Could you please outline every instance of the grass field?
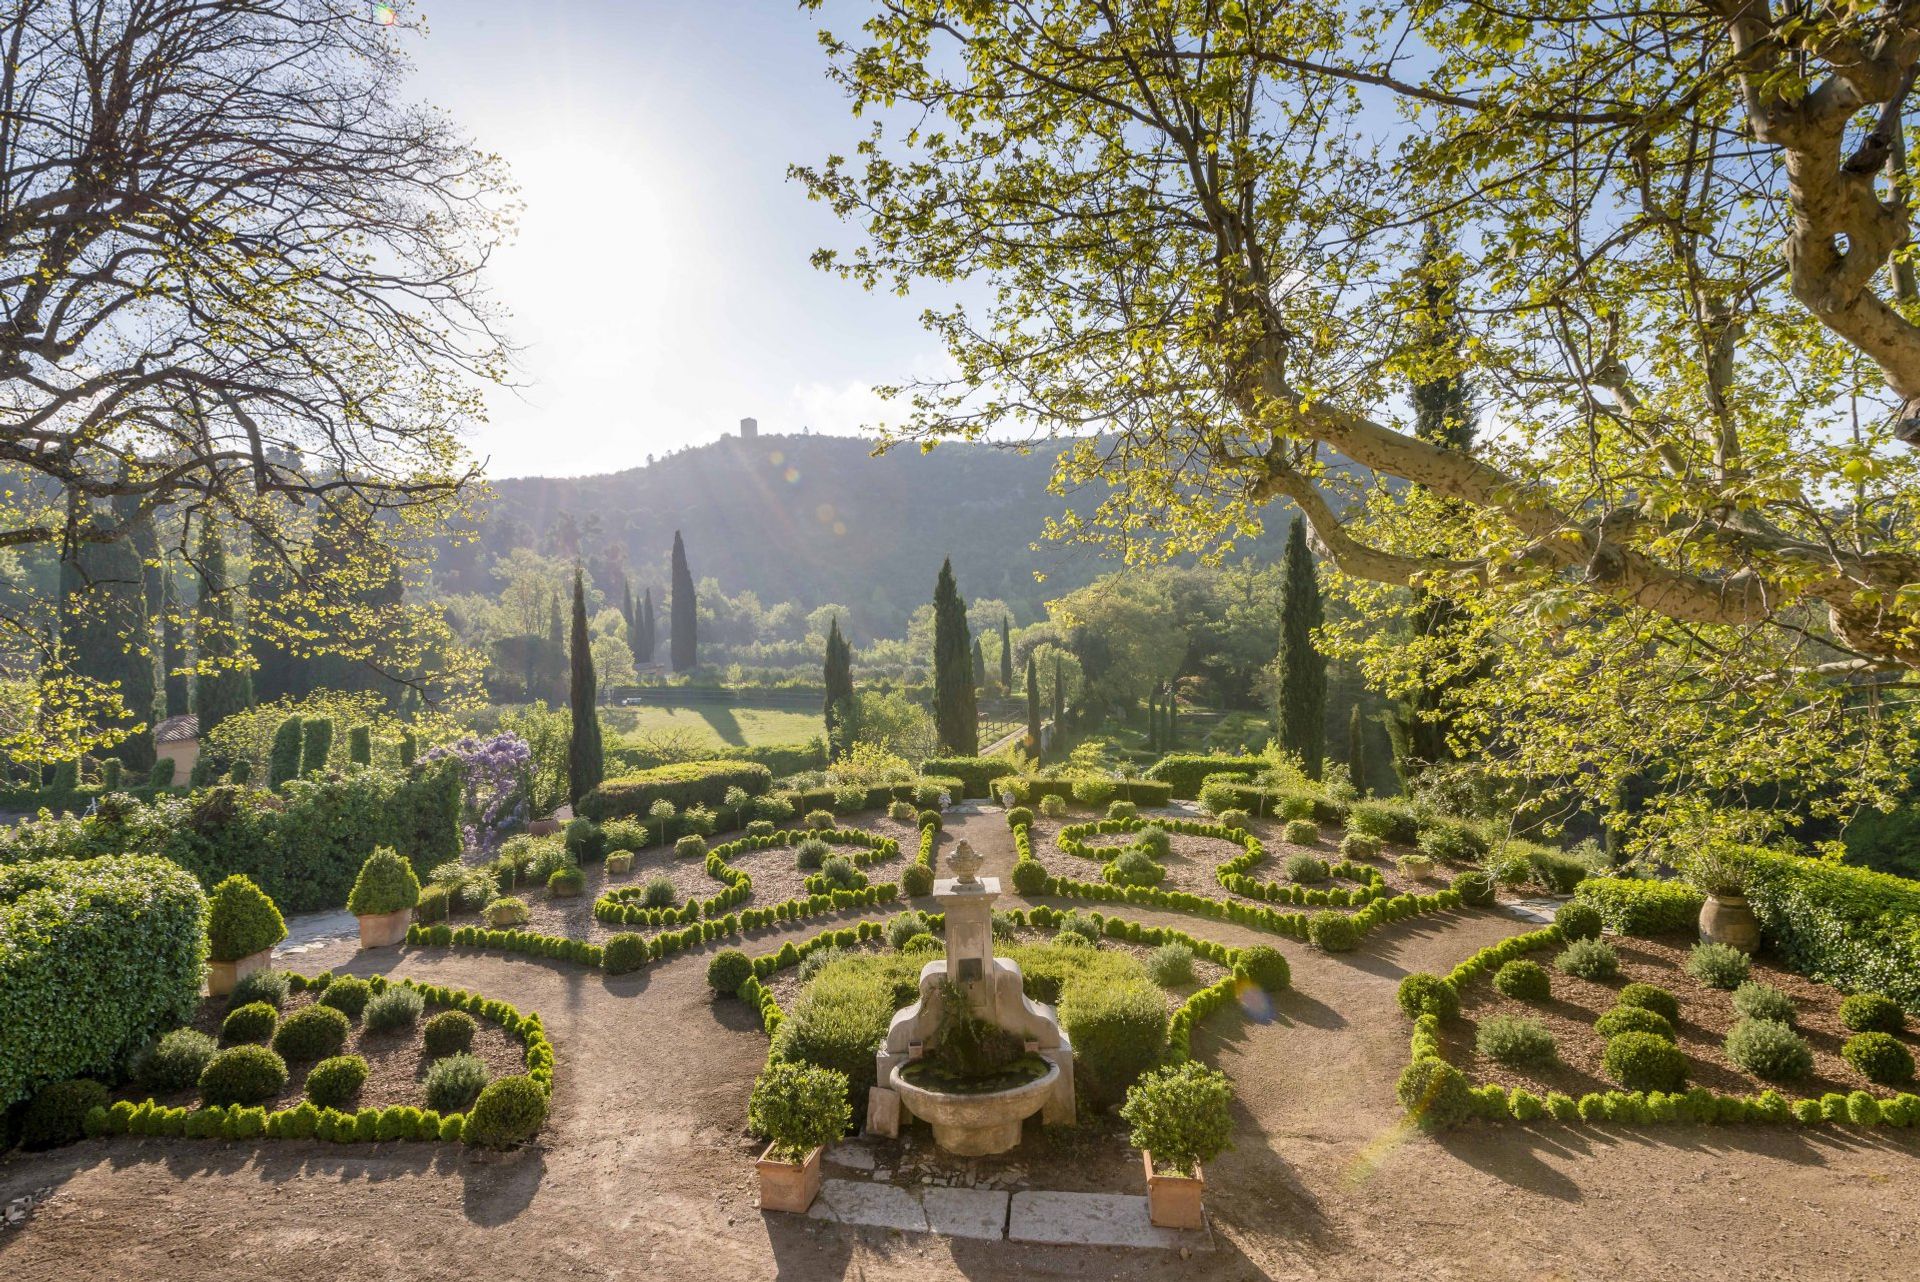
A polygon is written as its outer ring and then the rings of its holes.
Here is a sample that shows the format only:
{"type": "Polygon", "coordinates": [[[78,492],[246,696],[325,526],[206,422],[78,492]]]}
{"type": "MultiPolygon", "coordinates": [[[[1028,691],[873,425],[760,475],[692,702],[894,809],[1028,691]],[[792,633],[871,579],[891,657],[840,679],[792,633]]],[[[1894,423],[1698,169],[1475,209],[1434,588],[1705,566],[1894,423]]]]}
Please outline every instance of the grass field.
{"type": "Polygon", "coordinates": [[[714,746],[754,746],[802,744],[825,733],[821,713],[795,710],[726,705],[699,708],[646,706],[607,708],[602,711],[602,723],[622,736],[643,739],[665,735],[695,737],[714,746]]]}

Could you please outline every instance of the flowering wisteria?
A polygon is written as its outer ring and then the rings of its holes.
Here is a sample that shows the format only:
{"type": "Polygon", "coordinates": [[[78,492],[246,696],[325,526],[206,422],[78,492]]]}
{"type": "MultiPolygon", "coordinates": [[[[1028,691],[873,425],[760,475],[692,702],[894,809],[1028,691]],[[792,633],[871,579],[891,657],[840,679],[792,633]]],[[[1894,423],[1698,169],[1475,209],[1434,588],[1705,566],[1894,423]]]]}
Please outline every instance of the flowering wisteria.
{"type": "Polygon", "coordinates": [[[529,766],[533,755],[527,742],[513,733],[501,733],[484,739],[470,736],[430,751],[425,760],[454,759],[460,762],[463,782],[463,836],[468,849],[484,853],[493,850],[505,836],[527,821],[529,766]]]}

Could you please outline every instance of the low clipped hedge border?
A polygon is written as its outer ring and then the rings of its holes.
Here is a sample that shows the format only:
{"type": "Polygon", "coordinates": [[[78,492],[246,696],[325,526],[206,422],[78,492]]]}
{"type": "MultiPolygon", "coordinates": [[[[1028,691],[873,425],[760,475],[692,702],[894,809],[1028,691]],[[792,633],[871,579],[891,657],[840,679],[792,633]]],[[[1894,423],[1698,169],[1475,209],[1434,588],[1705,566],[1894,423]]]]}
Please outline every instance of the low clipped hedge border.
{"type": "MultiPolygon", "coordinates": [[[[1017,857],[1012,876],[1016,891],[1024,895],[1046,895],[1106,902],[1121,902],[1168,909],[1224,920],[1313,943],[1312,923],[1319,914],[1284,912],[1237,900],[1225,901],[1192,893],[1137,886],[1120,887],[1104,882],[1088,882],[1053,876],[1034,858],[1030,824],[1013,825],[1017,857]]],[[[1428,895],[1406,895],[1373,899],[1357,912],[1344,916],[1353,944],[1378,925],[1460,907],[1463,899],[1458,890],[1448,889],[1428,895]]]]}
{"type": "MultiPolygon", "coordinates": [[[[1879,1098],[1866,1091],[1827,1094],[1818,1099],[1791,1100],[1770,1088],[1753,1095],[1729,1095],[1698,1087],[1683,1092],[1593,1091],[1577,1098],[1555,1091],[1542,1098],[1523,1088],[1510,1089],[1495,1083],[1472,1086],[1444,1056],[1440,1016],[1429,1013],[1415,1018],[1408,1065],[1401,1078],[1403,1103],[1408,1082],[1427,1083],[1427,1098],[1441,1102],[1425,1119],[1409,1112],[1409,1120],[1436,1130],[1472,1118],[1497,1121],[1629,1124],[1798,1124],[1847,1123],[1858,1125],[1920,1126],[1920,1096],[1908,1093],[1879,1098]]],[[[1477,952],[1451,970],[1442,980],[1456,995],[1466,984],[1527,953],[1558,946],[1565,941],[1557,925],[1511,937],[1477,952]]]]}
{"type": "Polygon", "coordinates": [[[666,800],[682,811],[695,804],[721,809],[728,789],[738,787],[753,797],[767,792],[772,783],[772,770],[760,763],[736,760],[706,760],[667,764],[605,780],[580,800],[577,813],[602,823],[615,818],[645,819],[655,801],[666,800]]]}
{"type": "MultiPolygon", "coordinates": [[[[1018,805],[1034,805],[1042,797],[1049,794],[1059,795],[1070,804],[1074,803],[1073,785],[1080,780],[1074,777],[1022,776],[1007,775],[994,780],[991,785],[995,797],[1004,792],[1013,792],[1018,805]]],[[[1112,785],[1112,799],[1131,801],[1137,805],[1152,808],[1165,808],[1173,799],[1170,785],[1150,779],[1104,779],[1100,782],[1112,785]]]]}
{"type": "Polygon", "coordinates": [[[691,900],[678,907],[649,907],[632,901],[645,896],[645,885],[626,886],[604,892],[594,903],[594,918],[608,925],[640,925],[651,928],[716,918],[751,895],[752,883],[749,874],[731,867],[728,860],[745,853],[792,846],[803,840],[816,837],[853,852],[849,857],[854,866],[863,867],[899,856],[899,843],[893,838],[856,829],[784,830],[765,837],[745,836],[709,850],[705,864],[707,874],[723,884],[724,889],[705,900],[691,900]]]}
{"type": "Polygon", "coordinates": [[[1606,926],[1623,935],[1646,937],[1696,930],[1705,895],[1684,882],[1634,878],[1589,878],[1576,885],[1574,899],[1595,909],[1606,926]]]}
{"type": "Polygon", "coordinates": [[[1389,896],[1385,878],[1376,868],[1344,859],[1330,864],[1329,875],[1358,883],[1356,889],[1313,889],[1291,883],[1263,882],[1244,875],[1245,871],[1266,861],[1270,857],[1263,844],[1249,832],[1216,823],[1158,817],[1151,819],[1107,819],[1063,827],[1056,840],[1065,853],[1107,864],[1124,852],[1125,846],[1094,846],[1084,839],[1089,836],[1137,832],[1152,825],[1180,834],[1229,841],[1243,846],[1243,854],[1215,866],[1215,877],[1224,890],[1250,899],[1319,907],[1360,907],[1389,896]]]}
{"type": "Polygon", "coordinates": [[[1795,971],[1846,990],[1884,992],[1911,1012],[1920,1015],[1920,883],[1901,877],[1755,848],[1740,848],[1734,856],[1745,874],[1746,895],[1770,947],[1795,971]]]}
{"type": "Polygon", "coordinates": [[[951,777],[960,783],[962,790],[955,793],[955,798],[985,798],[990,796],[993,781],[1007,776],[1011,763],[1007,758],[978,756],[931,757],[920,764],[925,775],[951,777]]]}
{"type": "MultiPolygon", "coordinates": [[[[461,1141],[465,1136],[466,1114],[441,1114],[404,1104],[352,1112],[317,1107],[308,1099],[291,1108],[268,1112],[265,1107],[212,1106],[196,1109],[163,1106],[151,1098],[139,1102],[123,1101],[90,1110],[84,1123],[87,1136],[130,1135],[239,1140],[256,1139],[288,1140],[319,1139],[342,1143],[392,1141],[461,1141]]],[[[374,996],[392,988],[406,988],[418,992],[426,1006],[459,1010],[496,1024],[521,1040],[526,1073],[550,1099],[557,1060],[538,1013],[523,1014],[510,1004],[469,990],[373,975],[366,980],[374,996]]],[[[328,972],[309,978],[293,972],[291,986],[294,991],[327,987],[335,976],[328,972]]]]}
{"type": "Polygon", "coordinates": [[[1271,764],[1265,758],[1183,753],[1173,753],[1162,757],[1144,772],[1146,778],[1168,784],[1175,798],[1190,800],[1199,798],[1201,785],[1211,776],[1228,775],[1250,780],[1262,774],[1271,764]]]}
{"type": "MultiPolygon", "coordinates": [[[[880,809],[897,800],[916,801],[915,793],[923,787],[930,785],[948,793],[952,800],[961,800],[964,788],[963,779],[950,773],[937,773],[929,771],[904,782],[872,786],[866,789],[857,811],[880,809]]],[[[777,794],[793,806],[795,814],[803,814],[816,809],[840,810],[839,794],[835,789],[822,788],[797,791],[788,791],[777,794]]]]}

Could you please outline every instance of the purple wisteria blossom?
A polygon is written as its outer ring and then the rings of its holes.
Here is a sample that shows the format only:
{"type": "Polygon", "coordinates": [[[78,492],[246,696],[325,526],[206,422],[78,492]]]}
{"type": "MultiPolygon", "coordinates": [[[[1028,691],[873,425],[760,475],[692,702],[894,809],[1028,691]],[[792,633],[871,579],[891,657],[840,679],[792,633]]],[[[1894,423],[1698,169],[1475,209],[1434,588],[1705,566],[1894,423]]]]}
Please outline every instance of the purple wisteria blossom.
{"type": "Polygon", "coordinates": [[[493,851],[507,835],[527,822],[529,770],[532,754],[528,743],[513,733],[499,733],[489,738],[465,737],[453,744],[432,749],[425,760],[454,759],[460,763],[463,781],[463,834],[467,848],[484,854],[493,851]]]}

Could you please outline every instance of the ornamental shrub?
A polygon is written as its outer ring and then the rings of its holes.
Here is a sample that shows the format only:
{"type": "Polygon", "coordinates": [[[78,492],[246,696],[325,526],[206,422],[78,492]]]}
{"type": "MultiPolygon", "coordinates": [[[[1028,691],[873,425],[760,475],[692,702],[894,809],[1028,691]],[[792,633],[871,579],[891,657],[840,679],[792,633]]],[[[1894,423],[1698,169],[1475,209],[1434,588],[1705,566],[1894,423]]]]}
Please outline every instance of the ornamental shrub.
{"type": "Polygon", "coordinates": [[[619,975],[631,973],[638,970],[645,965],[648,958],[648,947],[644,936],[634,932],[620,932],[608,938],[602,948],[601,964],[603,971],[609,975],[619,975]]]}
{"type": "Polygon", "coordinates": [[[1880,993],[1857,993],[1844,998],[1840,1008],[1840,1021],[1847,1030],[1858,1032],[1876,1031],[1891,1033],[1899,1032],[1904,1026],[1905,1018],[1903,1009],[1890,998],[1880,993]]]}
{"type": "Polygon", "coordinates": [[[1290,985],[1290,966],[1285,957],[1276,949],[1262,944],[1241,950],[1235,964],[1235,974],[1270,992],[1285,991],[1290,985]]]}
{"type": "Polygon", "coordinates": [[[1574,901],[1560,906],[1556,911],[1554,920],[1564,938],[1569,941],[1598,938],[1602,932],[1603,922],[1600,912],[1590,904],[1574,901]]]}
{"type": "Polygon", "coordinates": [[[656,876],[648,881],[642,893],[641,900],[644,906],[651,908],[669,907],[675,904],[678,898],[678,892],[671,878],[664,876],[656,876]]]}
{"type": "Polygon", "coordinates": [[[708,850],[708,844],[704,837],[698,834],[690,833],[681,837],[675,842],[674,849],[677,858],[696,859],[704,858],[708,850]]]}
{"type": "Polygon", "coordinates": [[[1106,806],[1118,791],[1117,786],[1113,780],[1102,776],[1091,776],[1074,780],[1070,786],[1074,800],[1091,807],[1098,808],[1106,806]]]}
{"type": "Polygon", "coordinates": [[[1007,811],[1007,820],[1009,828],[1016,828],[1030,826],[1033,821],[1033,811],[1027,806],[1014,806],[1007,811]]]}
{"type": "Polygon", "coordinates": [[[749,1102],[749,1128],[770,1140],[774,1159],[799,1164],[816,1148],[834,1142],[846,1133],[852,1121],[847,1075],[834,1069],[796,1062],[771,1062],[756,1081],[749,1102]]]}
{"type": "Polygon", "coordinates": [[[835,827],[835,817],[831,811],[824,809],[815,809],[806,813],[803,822],[806,828],[817,830],[827,830],[835,827]]]}
{"type": "Polygon", "coordinates": [[[420,883],[412,865],[388,847],[378,847],[366,858],[349,894],[348,911],[356,915],[381,915],[414,908],[419,901],[420,883]]]}
{"type": "Polygon", "coordinates": [[[341,1107],[358,1094],[368,1074],[367,1062],[359,1055],[341,1055],[322,1060],[311,1069],[306,1080],[306,1096],[317,1108],[341,1107]]]}
{"type": "Polygon", "coordinates": [[[1130,849],[1123,852],[1103,868],[1103,878],[1110,883],[1125,886],[1139,885],[1143,886],[1156,885],[1165,878],[1167,870],[1144,852],[1130,849]]]}
{"type": "Polygon", "coordinates": [[[902,944],[900,951],[904,953],[925,952],[932,952],[941,950],[943,946],[940,940],[933,934],[926,932],[922,932],[911,937],[902,944]]]}
{"type": "Polygon", "coordinates": [[[1899,1086],[1911,1081],[1914,1075],[1914,1058],[1907,1048],[1885,1031],[1868,1031],[1849,1038],[1842,1048],[1842,1056],[1850,1066],[1871,1082],[1885,1086],[1899,1086]]]}
{"type": "Polygon", "coordinates": [[[525,901],[515,896],[504,896],[490,901],[484,909],[484,916],[490,928],[507,929],[525,925],[530,919],[530,909],[525,901]]]}
{"type": "Polygon", "coordinates": [[[272,1041],[273,1049],[288,1061],[315,1061],[338,1053],[345,1044],[350,1027],[347,1016],[332,1006],[313,1004],[296,1011],[283,1020],[272,1041]]]}
{"type": "Polygon", "coordinates": [[[1673,1024],[1664,1016],[1653,1010],[1637,1006],[1619,1005],[1599,1016],[1594,1028],[1602,1038],[1609,1039],[1628,1032],[1650,1033],[1672,1042],[1677,1040],[1673,1024]]]}
{"type": "Polygon", "coordinates": [[[819,837],[809,837],[799,842],[795,849],[795,863],[797,868],[804,871],[815,871],[822,867],[826,858],[831,854],[832,849],[829,843],[819,837]]]}
{"type": "Polygon", "coordinates": [[[1229,829],[1244,831],[1251,821],[1251,817],[1247,810],[1230,807],[1221,811],[1216,817],[1217,821],[1220,825],[1229,829]]]}
{"type": "Polygon", "coordinates": [[[1141,1072],[1158,1062],[1166,1043],[1168,1022],[1166,1000],[1151,983],[1141,979],[1090,977],[1068,981],[1062,995],[1058,1013],[1076,1052],[1077,1088],[1083,1081],[1089,1099],[1099,1104],[1117,1103],[1141,1072]]]}
{"type": "Polygon", "coordinates": [[[1312,845],[1318,842],[1320,834],[1318,825],[1310,819],[1294,819],[1285,823],[1282,830],[1282,841],[1292,845],[1312,845]]]}
{"type": "Polygon", "coordinates": [[[1451,983],[1442,977],[1427,973],[1415,972],[1404,976],[1397,989],[1397,1001],[1402,1011],[1413,1020],[1425,1015],[1431,1015],[1441,1018],[1451,1018],[1459,1014],[1459,1001],[1457,991],[1451,983]]]}
{"type": "MultiPolygon", "coordinates": [[[[623,818],[612,820],[600,827],[608,853],[625,852],[630,853],[643,850],[651,844],[651,836],[645,824],[637,819],[623,818]]],[[[748,823],[747,830],[749,835],[762,835],[755,831],[755,823],[748,823]]],[[[772,832],[772,825],[768,823],[765,830],[768,835],[772,832]]]]}
{"type": "Polygon", "coordinates": [[[1476,1047],[1481,1054],[1506,1067],[1539,1067],[1557,1063],[1557,1053],[1553,1036],[1543,1023],[1535,1019],[1506,1015],[1495,1015],[1480,1021],[1476,1031],[1476,1047]]]}
{"type": "MultiPolygon", "coordinates": [[[[771,819],[756,819],[747,823],[745,830],[746,835],[752,837],[771,837],[776,831],[776,826],[771,819]]],[[[912,810],[909,806],[909,815],[912,810]]]]}
{"type": "Polygon", "coordinates": [[[1698,943],[1691,949],[1686,964],[1689,974],[1711,987],[1727,990],[1734,989],[1746,981],[1750,972],[1750,958],[1743,952],[1729,945],[1718,943],[1698,943]]]}
{"type": "Polygon", "coordinates": [[[1735,1011],[1742,1017],[1771,1020],[1792,1026],[1798,1016],[1793,1001],[1784,992],[1763,982],[1750,980],[1738,985],[1734,992],[1732,1002],[1735,1011]]]}
{"type": "Polygon", "coordinates": [[[1110,820],[1131,820],[1137,817],[1138,811],[1137,804],[1129,800],[1114,800],[1107,806],[1106,817],[1110,820]]]}
{"type": "Polygon", "coordinates": [[[1058,918],[1055,928],[1056,936],[1076,936],[1090,944],[1097,943],[1101,935],[1101,926],[1089,915],[1075,908],[1058,918]]]}
{"type": "Polygon", "coordinates": [[[1130,847],[1153,859],[1163,861],[1170,857],[1171,851],[1170,837],[1165,828],[1158,824],[1150,824],[1140,829],[1135,835],[1130,847]]]}
{"type": "Polygon", "coordinates": [[[229,1044],[248,1042],[264,1042],[272,1036],[278,1024],[278,1011],[266,1002],[255,1002],[234,1008],[227,1013],[222,1023],[221,1040],[229,1044]]]}
{"type": "Polygon", "coordinates": [[[549,1105],[548,1094],[537,1081],[527,1075],[509,1075],[487,1084],[472,1105],[462,1136],[466,1143],[483,1147],[508,1148],[527,1142],[536,1134],[546,1119],[549,1105]]]}
{"type": "Polygon", "coordinates": [[[1647,982],[1633,982],[1620,989],[1617,1000],[1620,1005],[1644,1008],[1662,1016],[1672,1024],[1679,1020],[1679,1007],[1677,998],[1665,988],[1647,982]]]}
{"type": "Polygon", "coordinates": [[[204,1068],[198,1083],[203,1102],[208,1105],[254,1105],[277,1095],[287,1082],[287,1068],[282,1056],[263,1046],[248,1044],[231,1047],[218,1053],[204,1068]]]}
{"type": "Polygon", "coordinates": [[[1492,908],[1494,892],[1499,888],[1499,883],[1495,881],[1493,874],[1481,868],[1472,868],[1456,875],[1450,884],[1460,895],[1460,902],[1471,908],[1492,908]]]}
{"type": "Polygon", "coordinates": [[[1449,819],[1438,819],[1425,826],[1420,832],[1417,839],[1419,848],[1430,857],[1440,862],[1455,864],[1471,863],[1483,857],[1488,851],[1488,841],[1477,829],[1463,822],[1449,819]]]}
{"type": "Polygon", "coordinates": [[[896,950],[902,949],[908,939],[920,934],[928,933],[929,928],[926,916],[918,911],[909,910],[896,914],[887,920],[884,927],[886,941],[890,947],[896,950]]]}
{"type": "Polygon", "coordinates": [[[102,1083],[89,1079],[73,1079],[48,1084],[40,1088],[22,1114],[20,1125],[20,1143],[27,1149],[45,1149],[77,1141],[86,1134],[86,1118],[95,1109],[106,1110],[110,1093],[102,1083]]]}
{"type": "Polygon", "coordinates": [[[1510,998],[1526,1001],[1543,1001],[1551,996],[1551,980],[1547,970],[1531,960],[1521,958],[1505,962],[1494,975],[1493,982],[1497,991],[1510,998]]]}
{"type": "MultiPolygon", "coordinates": [[[[707,983],[717,994],[736,995],[740,986],[753,974],[753,964],[744,952],[738,949],[725,949],[715,955],[710,961],[707,972],[707,983]]],[[[809,961],[820,954],[816,953],[809,956],[809,961]]]]}
{"type": "Polygon", "coordinates": [[[1045,893],[1049,879],[1044,865],[1033,859],[1024,859],[1016,861],[1012,875],[1012,883],[1015,890],[1020,895],[1030,897],[1045,893]]]}
{"type": "Polygon", "coordinates": [[[213,1038],[195,1029],[182,1027],[168,1032],[136,1062],[134,1078],[142,1087],[158,1095],[192,1088],[218,1049],[213,1038]]]}
{"type": "Polygon", "coordinates": [[[585,891],[586,879],[583,870],[577,867],[565,867],[553,871],[547,879],[547,889],[550,897],[559,898],[577,897],[585,891]]]}
{"type": "Polygon", "coordinates": [[[820,875],[831,889],[856,889],[865,885],[866,880],[847,857],[837,854],[828,857],[821,867],[820,875]]]}
{"type": "Polygon", "coordinates": [[[1811,1074],[1814,1064],[1812,1052],[1806,1040],[1785,1024],[1767,1020],[1743,1019],[1735,1023],[1725,1040],[1725,1051],[1732,1062],[1749,1073],[1768,1081],[1790,1082],[1802,1079],[1811,1074]]]}
{"type": "Polygon", "coordinates": [[[915,819],[917,812],[915,806],[911,801],[903,799],[896,799],[889,804],[887,813],[892,820],[903,823],[912,823],[915,819]]]}
{"type": "Polygon", "coordinates": [[[476,1056],[465,1052],[458,1052],[435,1060],[429,1069],[425,1082],[425,1095],[428,1106],[443,1115],[466,1110],[487,1083],[488,1071],[484,1062],[476,1056]]]}
{"type": "Polygon", "coordinates": [[[1363,833],[1348,832],[1342,837],[1339,847],[1339,852],[1342,858],[1348,860],[1371,860],[1380,857],[1382,845],[1378,838],[1363,833]]]}
{"type": "MultiPolygon", "coordinates": [[[[771,784],[773,771],[762,763],[734,760],[712,760],[671,763],[605,780],[580,801],[577,812],[602,824],[616,818],[651,815],[654,803],[663,801],[679,810],[698,805],[725,806],[728,789],[738,787],[754,798],[755,809],[778,799],[764,796],[771,784]]],[[[792,814],[790,809],[783,814],[765,813],[760,816],[778,821],[792,814]]]]}
{"type": "Polygon", "coordinates": [[[1296,855],[1288,858],[1285,864],[1286,874],[1289,880],[1298,883],[1312,883],[1323,882],[1329,879],[1329,868],[1324,860],[1308,855],[1296,855]]]}
{"type": "Polygon", "coordinates": [[[1042,816],[1051,819],[1063,818],[1067,812],[1067,806],[1064,798],[1057,794],[1050,793],[1041,797],[1038,804],[1039,812],[1042,816]]]}
{"type": "Polygon", "coordinates": [[[564,846],[576,862],[583,864],[603,860],[608,848],[607,838],[601,826],[589,818],[581,816],[570,820],[564,828],[564,846]]]}
{"type": "Polygon", "coordinates": [[[355,976],[341,976],[330,982],[317,999],[318,1004],[338,1010],[351,1020],[360,1018],[371,996],[371,987],[365,979],[355,976]]]}
{"type": "MultiPolygon", "coordinates": [[[[865,1104],[867,1090],[875,1084],[875,1056],[895,1011],[907,998],[884,971],[861,958],[826,967],[804,989],[776,1030],[768,1062],[788,1060],[835,1070],[846,1078],[850,1099],[865,1104]]],[[[901,987],[911,988],[904,973],[901,987]]]]}
{"type": "Polygon", "coordinates": [[[1607,1040],[1603,1056],[1603,1067],[1608,1076],[1630,1091],[1675,1091],[1684,1087],[1687,1071],[1686,1057],[1673,1042],[1652,1032],[1624,1032],[1607,1040]]]}
{"type": "Polygon", "coordinates": [[[1328,910],[1314,913],[1308,921],[1309,940],[1317,947],[1329,953],[1352,951],[1360,943],[1360,933],[1350,916],[1334,911],[1328,910]]]}
{"type": "Polygon", "coordinates": [[[1603,982],[1615,977],[1619,970],[1618,956],[1610,945],[1598,939],[1582,939],[1571,944],[1556,957],[1555,966],[1565,973],[1595,982],[1603,982]]]}
{"type": "Polygon", "coordinates": [[[364,1010],[363,1025],[368,1033],[387,1033],[413,1029],[424,1010],[424,1002],[420,993],[411,986],[392,984],[369,1000],[364,1010]]]}
{"type": "Polygon", "coordinates": [[[1396,1084],[1396,1095],[1402,1107],[1415,1123],[1428,1130],[1441,1130],[1457,1125],[1472,1116],[1474,1106],[1469,1084],[1458,1068],[1436,1056],[1429,1055],[1414,1059],[1402,1072],[1396,1084]]]}
{"type": "Polygon", "coordinates": [[[1194,955],[1192,949],[1184,944],[1175,942],[1161,945],[1149,954],[1146,963],[1148,975],[1154,982],[1162,987],[1172,987],[1191,983],[1194,971],[1194,955]]]}
{"type": "Polygon", "coordinates": [[[433,1059],[469,1050],[478,1027],[473,1017],[460,1010],[444,1010],[428,1020],[423,1030],[423,1041],[427,1055],[433,1059]]]}
{"type": "Polygon", "coordinates": [[[270,949],[287,936],[286,928],[279,910],[250,878],[236,872],[216,885],[209,898],[208,932],[211,961],[230,962],[270,949]]]}
{"type": "Polygon", "coordinates": [[[1625,878],[1589,878],[1578,885],[1575,892],[1576,900],[1594,908],[1607,926],[1621,934],[1645,937],[1694,930],[1705,898],[1701,892],[1684,882],[1625,878]]]}
{"type": "Polygon", "coordinates": [[[1129,1089],[1119,1114],[1130,1126],[1130,1144],[1150,1154],[1155,1171],[1189,1177],[1232,1145],[1231,1085],[1225,1074],[1190,1059],[1180,1064],[1145,1072],[1129,1089]]]}
{"type": "Polygon", "coordinates": [[[901,887],[904,894],[909,897],[923,897],[932,893],[934,880],[933,871],[927,865],[916,862],[904,868],[901,877],[901,887]]]}

